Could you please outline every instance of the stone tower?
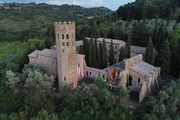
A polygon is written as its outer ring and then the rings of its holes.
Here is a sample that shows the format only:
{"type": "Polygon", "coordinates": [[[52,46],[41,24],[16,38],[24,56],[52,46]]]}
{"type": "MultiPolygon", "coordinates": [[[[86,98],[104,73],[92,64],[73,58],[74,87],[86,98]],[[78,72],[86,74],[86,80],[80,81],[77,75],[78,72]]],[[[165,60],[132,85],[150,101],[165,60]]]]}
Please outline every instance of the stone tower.
{"type": "Polygon", "coordinates": [[[76,69],[77,63],[77,59],[75,39],[75,22],[62,22],[64,23],[59,22],[55,22],[54,24],[55,28],[56,43],[57,55],[58,73],[58,78],[59,86],[60,90],[64,85],[72,85],[75,83],[77,83],[76,69]]]}

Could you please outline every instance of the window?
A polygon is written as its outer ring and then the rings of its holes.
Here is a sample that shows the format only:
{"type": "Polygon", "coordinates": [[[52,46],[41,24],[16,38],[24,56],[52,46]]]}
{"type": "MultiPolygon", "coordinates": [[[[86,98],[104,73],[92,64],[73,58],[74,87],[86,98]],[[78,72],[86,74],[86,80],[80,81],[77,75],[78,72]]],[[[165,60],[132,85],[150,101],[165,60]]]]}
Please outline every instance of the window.
{"type": "Polygon", "coordinates": [[[63,48],[62,52],[64,53],[65,52],[63,48]]]}
{"type": "Polygon", "coordinates": [[[62,46],[65,46],[65,44],[66,43],[62,42],[62,46]]]}
{"type": "Polygon", "coordinates": [[[69,34],[67,34],[66,37],[66,39],[69,39],[69,34]]]}
{"type": "Polygon", "coordinates": [[[67,46],[69,46],[69,42],[67,42],[67,46]]]}
{"type": "Polygon", "coordinates": [[[80,64],[78,64],[78,68],[80,68],[80,64]]]}
{"type": "Polygon", "coordinates": [[[57,38],[59,39],[59,34],[57,34],[57,38]]]}
{"type": "Polygon", "coordinates": [[[132,77],[133,76],[129,75],[129,82],[128,80],[129,86],[132,86],[132,77]]]}
{"type": "Polygon", "coordinates": [[[62,34],[62,39],[64,39],[64,34],[62,34]]]}
{"type": "Polygon", "coordinates": [[[138,83],[142,82],[141,81],[139,77],[138,79],[138,83]]]}
{"type": "Polygon", "coordinates": [[[88,70],[86,73],[86,74],[88,78],[88,70]]]}
{"type": "Polygon", "coordinates": [[[103,75],[103,78],[105,78],[105,75],[103,75]]]}
{"type": "Polygon", "coordinates": [[[115,46],[115,49],[117,49],[117,46],[115,46]]]}
{"type": "Polygon", "coordinates": [[[64,81],[66,81],[66,77],[64,77],[64,81]]]}
{"type": "Polygon", "coordinates": [[[90,74],[91,76],[91,71],[90,74]]]}

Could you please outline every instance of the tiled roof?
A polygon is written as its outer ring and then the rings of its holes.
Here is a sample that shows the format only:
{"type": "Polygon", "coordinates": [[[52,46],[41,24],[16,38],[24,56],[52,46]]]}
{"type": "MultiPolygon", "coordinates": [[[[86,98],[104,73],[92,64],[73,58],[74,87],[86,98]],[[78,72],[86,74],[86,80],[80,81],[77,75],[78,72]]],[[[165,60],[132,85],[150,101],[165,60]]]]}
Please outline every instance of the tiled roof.
{"type": "Polygon", "coordinates": [[[45,49],[41,51],[40,50],[39,55],[40,55],[48,57],[56,58],[57,57],[57,53],[56,50],[52,49],[45,49]]]}
{"type": "Polygon", "coordinates": [[[41,51],[38,50],[33,51],[30,55],[29,53],[28,57],[38,58],[36,57],[38,57],[38,53],[41,51]]]}
{"type": "Polygon", "coordinates": [[[155,67],[147,63],[142,61],[142,62],[139,63],[134,65],[131,67],[129,68],[132,70],[140,74],[147,76],[151,76],[151,74],[155,74],[153,73],[157,72],[158,68],[155,67]]]}
{"type": "Polygon", "coordinates": [[[40,55],[53,58],[57,58],[57,54],[56,50],[52,49],[46,49],[42,50],[43,51],[36,50],[27,56],[37,58],[38,56],[39,55],[40,55]]]}
{"type": "Polygon", "coordinates": [[[146,50],[146,47],[135,46],[131,46],[130,48],[130,52],[131,51],[141,54],[145,54],[146,50]]]}

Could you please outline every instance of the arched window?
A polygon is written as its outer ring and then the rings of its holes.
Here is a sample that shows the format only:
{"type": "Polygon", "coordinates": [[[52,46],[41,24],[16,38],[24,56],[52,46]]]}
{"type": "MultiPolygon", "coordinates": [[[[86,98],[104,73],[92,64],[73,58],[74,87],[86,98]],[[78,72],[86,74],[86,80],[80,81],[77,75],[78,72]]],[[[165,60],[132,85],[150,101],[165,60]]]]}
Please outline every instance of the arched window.
{"type": "Polygon", "coordinates": [[[64,34],[62,34],[62,39],[64,39],[64,34]]]}
{"type": "Polygon", "coordinates": [[[138,83],[140,83],[140,78],[138,78],[138,83]]]}
{"type": "Polygon", "coordinates": [[[129,86],[132,86],[132,77],[133,76],[129,75],[129,86]]]}
{"type": "Polygon", "coordinates": [[[69,34],[67,34],[66,37],[66,39],[69,39],[69,34]]]}
{"type": "Polygon", "coordinates": [[[57,34],[57,38],[59,39],[59,34],[57,34]]]}

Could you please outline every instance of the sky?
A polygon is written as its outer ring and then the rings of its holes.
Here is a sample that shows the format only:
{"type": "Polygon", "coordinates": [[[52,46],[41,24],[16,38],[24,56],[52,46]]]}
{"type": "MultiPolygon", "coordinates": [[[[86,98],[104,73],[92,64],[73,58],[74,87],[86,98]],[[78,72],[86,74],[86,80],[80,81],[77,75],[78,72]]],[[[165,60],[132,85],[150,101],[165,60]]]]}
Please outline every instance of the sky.
{"type": "Polygon", "coordinates": [[[136,0],[0,0],[0,3],[9,2],[16,2],[23,3],[21,2],[26,3],[30,2],[43,3],[51,4],[62,5],[62,4],[79,5],[85,7],[96,7],[103,6],[108,8],[112,10],[116,10],[120,7],[119,6],[126,4],[130,2],[134,2],[136,0]]]}

